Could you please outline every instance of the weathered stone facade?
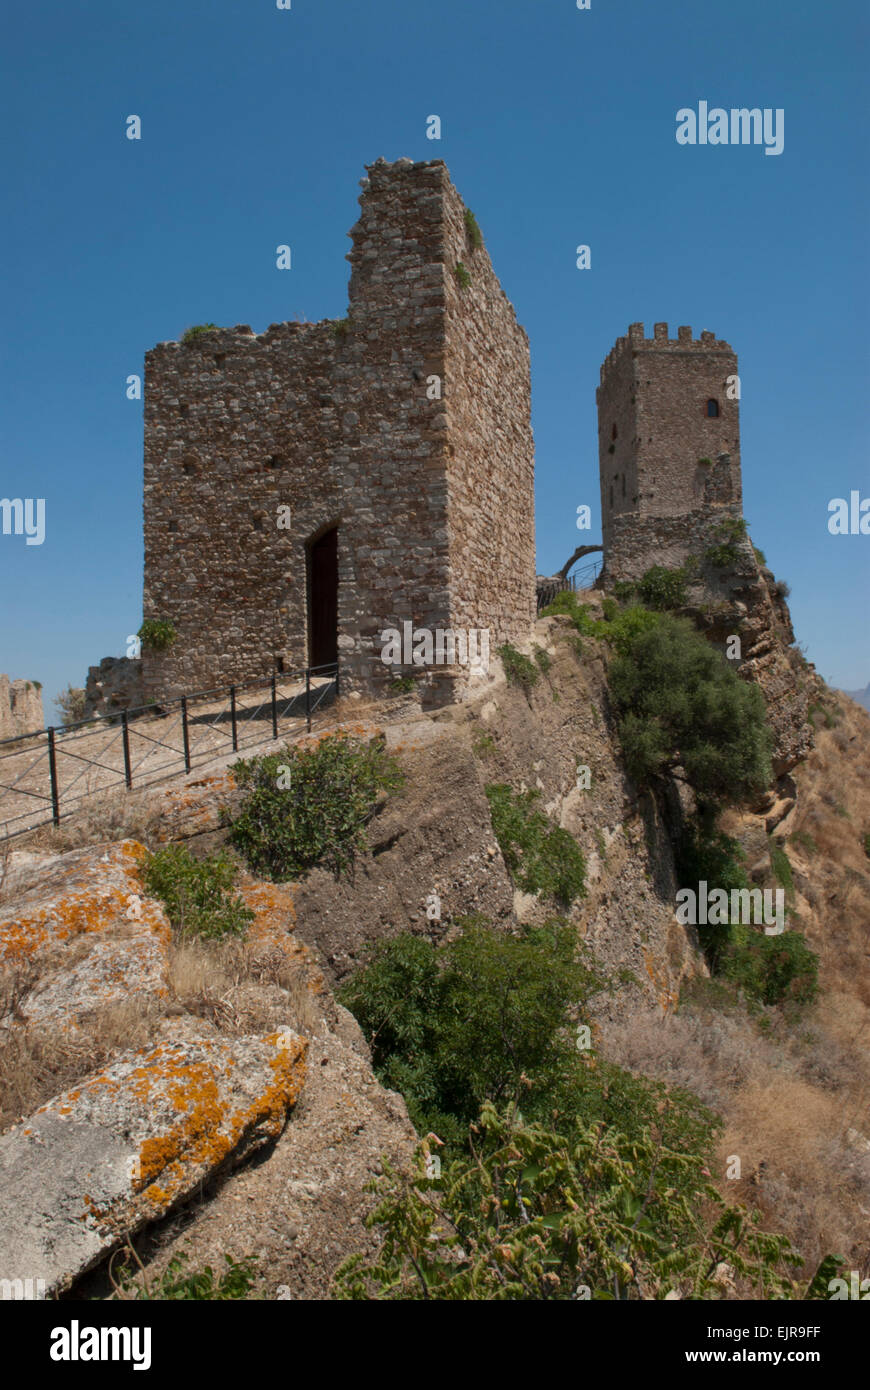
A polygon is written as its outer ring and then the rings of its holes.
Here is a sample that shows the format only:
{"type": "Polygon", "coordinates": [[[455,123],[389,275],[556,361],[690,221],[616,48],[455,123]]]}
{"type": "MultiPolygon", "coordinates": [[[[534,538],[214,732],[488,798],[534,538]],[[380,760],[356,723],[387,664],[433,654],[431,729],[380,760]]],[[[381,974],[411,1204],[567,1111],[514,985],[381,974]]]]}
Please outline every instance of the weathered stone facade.
{"type": "Polygon", "coordinates": [[[21,679],[12,680],[6,675],[0,674],[0,739],[17,738],[42,730],[45,726],[41,689],[35,682],[21,679]]]}
{"type": "Polygon", "coordinates": [[[690,327],[679,327],[677,339],[668,339],[668,324],[657,323],[652,340],[644,337],[644,324],[631,324],[627,337],[620,337],[601,368],[601,382],[597,391],[602,522],[606,579],[635,579],[652,564],[677,564],[693,551],[691,534],[680,537],[686,516],[708,517],[712,508],[720,507],[739,517],[742,512],[738,399],[729,398],[729,379],[737,376],[737,357],[729,345],[706,331],[695,341],[690,327]],[[671,558],[650,558],[651,547],[660,543],[671,558]],[[715,402],[716,415],[708,414],[708,403],[715,402]],[[681,518],[676,525],[667,523],[669,518],[681,518]]]}
{"type": "MultiPolygon", "coordinates": [[[[533,472],[528,341],[472,229],[442,161],[369,165],[352,240],[348,319],[310,324],[280,323],[257,335],[246,326],[203,333],[186,342],[161,343],[146,356],[145,429],[145,617],[171,621],[177,639],[163,652],[142,651],[146,695],[157,698],[339,660],[342,689],[382,687],[399,671],[380,662],[381,633],[409,621],[425,629],[490,629],[490,645],[528,637],[535,609],[533,472]],[[472,278],[464,287],[454,271],[461,262],[472,278]]],[[[450,685],[458,670],[433,669],[426,681],[450,685]]]]}

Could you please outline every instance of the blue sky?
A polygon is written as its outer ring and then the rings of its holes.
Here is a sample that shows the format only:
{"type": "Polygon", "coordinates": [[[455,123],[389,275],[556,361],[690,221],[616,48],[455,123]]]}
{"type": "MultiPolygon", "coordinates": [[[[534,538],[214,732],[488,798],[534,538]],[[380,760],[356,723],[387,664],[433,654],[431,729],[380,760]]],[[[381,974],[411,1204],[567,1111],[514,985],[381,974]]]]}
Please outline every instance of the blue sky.
{"type": "Polygon", "coordinates": [[[600,540],[595,398],[600,362],[631,321],[709,328],[735,346],[740,361],[744,501],[752,535],[779,577],[789,581],[796,634],[822,675],[838,686],[858,689],[870,680],[867,613],[870,536],[830,536],[827,503],[856,489],[870,496],[867,456],[867,312],[866,23],[859,0],[734,0],[718,7],[689,0],[594,0],[588,12],[571,0],[295,0],[287,12],[268,0],[160,0],[126,5],[95,1],[18,7],[7,15],[0,95],[4,136],[2,260],[2,496],[46,498],[46,542],[0,535],[0,671],[42,680],[48,698],[107,654],[120,654],[142,619],[142,407],[124,396],[127,375],[142,371],[144,351],[199,322],[267,324],[285,319],[339,317],[345,313],[349,240],[364,165],[379,157],[442,158],[482,228],[494,266],[531,339],[539,572],[553,572],[584,538],[573,526],[577,505],[588,501],[600,540]],[[676,111],[699,102],[785,109],[785,151],[771,158],[759,147],[682,147],[675,141],[676,111]],[[293,247],[293,270],[276,270],[275,247],[293,247]],[[575,246],[592,246],[592,270],[576,270],[575,246]],[[442,141],[426,140],[426,116],[442,116],[442,141]],[[143,119],[141,142],[124,137],[129,113],[143,119]]]}

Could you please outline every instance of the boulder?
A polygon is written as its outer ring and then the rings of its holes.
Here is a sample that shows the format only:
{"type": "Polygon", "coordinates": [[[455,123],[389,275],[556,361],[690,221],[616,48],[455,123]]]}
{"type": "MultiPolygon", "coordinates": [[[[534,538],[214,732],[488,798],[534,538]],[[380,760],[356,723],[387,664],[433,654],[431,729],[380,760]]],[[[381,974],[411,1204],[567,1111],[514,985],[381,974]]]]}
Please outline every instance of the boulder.
{"type": "Polygon", "coordinates": [[[279,1136],[304,1084],[306,1041],[290,1030],[263,1036],[162,1043],[126,1054],[73,1089],[61,1094],[0,1138],[0,1187],[5,1215],[0,1235],[0,1280],[38,1279],[48,1297],[67,1289],[73,1281],[105,1256],[126,1236],[168,1212],[214,1174],[279,1136]]]}

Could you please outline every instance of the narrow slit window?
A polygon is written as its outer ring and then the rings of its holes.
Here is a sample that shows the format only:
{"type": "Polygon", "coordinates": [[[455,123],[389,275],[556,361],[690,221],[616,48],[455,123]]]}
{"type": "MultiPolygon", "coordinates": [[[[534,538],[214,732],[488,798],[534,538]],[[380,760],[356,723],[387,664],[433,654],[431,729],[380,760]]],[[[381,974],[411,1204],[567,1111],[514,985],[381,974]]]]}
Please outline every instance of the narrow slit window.
{"type": "Polygon", "coordinates": [[[708,418],[718,418],[720,413],[719,404],[718,400],[714,398],[709,398],[707,401],[706,413],[708,418]]]}

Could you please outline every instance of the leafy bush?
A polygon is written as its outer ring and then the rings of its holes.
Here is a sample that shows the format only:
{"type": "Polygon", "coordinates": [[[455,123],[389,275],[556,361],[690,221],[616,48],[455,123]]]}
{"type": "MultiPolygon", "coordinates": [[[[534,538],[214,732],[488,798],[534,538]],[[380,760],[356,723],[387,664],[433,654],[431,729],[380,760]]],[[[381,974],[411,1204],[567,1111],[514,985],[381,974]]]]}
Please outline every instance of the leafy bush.
{"type": "Polygon", "coordinates": [[[413,677],[409,676],[403,677],[395,677],[389,683],[389,687],[390,691],[397,694],[404,693],[408,693],[414,690],[416,682],[413,677]]]}
{"type": "Polygon", "coordinates": [[[464,212],[464,219],[468,240],[472,250],[476,250],[483,246],[483,238],[475,216],[471,210],[466,208],[464,212]]]}
{"type": "Polygon", "coordinates": [[[163,902],[172,927],[181,937],[196,936],[207,938],[243,935],[255,914],[240,897],[230,893],[236,876],[236,866],[226,854],[220,853],[203,860],[196,860],[185,846],[175,844],[148,854],[143,867],[142,876],[146,891],[163,902]]]}
{"type": "Polygon", "coordinates": [[[547,617],[559,615],[566,615],[570,617],[574,626],[581,635],[596,635],[596,627],[587,610],[578,600],[574,590],[566,589],[557,594],[553,601],[542,610],[541,617],[547,617]]]}
{"type": "MultiPolygon", "coordinates": [[[[697,820],[686,829],[675,847],[676,870],[680,886],[698,892],[698,884],[703,881],[708,884],[708,892],[718,888],[727,892],[749,889],[750,883],[744,868],[745,856],[737,841],[714,828],[710,816],[697,820]]],[[[698,924],[698,937],[711,969],[718,970],[723,954],[734,941],[734,930],[729,924],[698,924]]]]}
{"type": "Polygon", "coordinates": [[[799,1266],[802,1260],[786,1237],[762,1232],[757,1217],[725,1203],[713,1187],[702,1155],[670,1148],[652,1126],[633,1139],[591,1123],[571,1132],[525,1121],[487,1104],[472,1131],[473,1156],[455,1159],[439,1179],[427,1176],[428,1145],[418,1149],[416,1172],[406,1176],[386,1162],[383,1176],[367,1185],[380,1199],[365,1224],[382,1227],[383,1241],[371,1263],[353,1255],[336,1271],[335,1292],[342,1299],[404,1299],[475,1300],[663,1299],[670,1291],[692,1299],[721,1299],[720,1265],[724,1264],[766,1299],[801,1296],[783,1266],[799,1266]],[[679,1175],[671,1183],[663,1173],[679,1175]]]}
{"type": "Polygon", "coordinates": [[[818,992],[818,957],[807,944],[802,933],[791,930],[769,936],[748,926],[738,925],[733,928],[734,940],[723,953],[720,965],[721,974],[740,988],[748,996],[768,1005],[777,1005],[787,1001],[801,1005],[812,1003],[818,992]]]}
{"type": "Polygon", "coordinates": [[[249,1256],[237,1261],[225,1253],[226,1270],[217,1277],[209,1265],[196,1272],[183,1272],[188,1257],[184,1253],[174,1256],[169,1262],[153,1289],[148,1283],[136,1284],[129,1272],[123,1272],[116,1286],[116,1293],[124,1300],[148,1300],[221,1301],[246,1299],[256,1276],[253,1266],[257,1256],[249,1256]]]}
{"type": "Polygon", "coordinates": [[[506,677],[509,683],[520,685],[527,694],[538,679],[539,672],[532,660],[519,652],[511,643],[504,643],[497,650],[503,665],[506,677]]]}
{"type": "Polygon", "coordinates": [[[725,567],[736,562],[739,557],[739,542],[746,536],[746,521],[741,517],[727,517],[713,530],[713,535],[718,538],[718,544],[709,547],[705,552],[705,560],[717,567],[725,567]]]}
{"type": "Polygon", "coordinates": [[[620,615],[621,629],[614,640],[618,652],[609,669],[609,686],[619,717],[619,731],[627,768],[638,785],[646,786],[681,763],[694,790],[703,801],[736,802],[770,782],[772,738],[765,719],[765,703],[759,688],[741,681],[725,659],[686,620],[629,608],[620,615]]]}
{"type": "Polygon", "coordinates": [[[214,331],[219,331],[219,326],[211,322],[189,327],[182,336],[181,341],[184,345],[193,342],[199,337],[214,331]]]}
{"type": "Polygon", "coordinates": [[[550,655],[545,649],[539,646],[534,646],[533,651],[534,659],[542,673],[545,675],[549,672],[552,662],[550,655]]]}
{"type": "Polygon", "coordinates": [[[297,878],[320,863],[338,877],[351,869],[356,856],[366,845],[365,827],[373,815],[381,793],[399,788],[405,780],[394,759],[386,753],[382,740],[365,741],[342,734],[327,735],[315,747],[286,746],[278,752],[236,762],[231,770],[244,795],[229,837],[253,870],[279,881],[297,878]],[[289,780],[280,769],[289,769],[289,780]]]}
{"type": "Polygon", "coordinates": [[[54,703],[59,712],[62,726],[67,727],[85,718],[85,689],[68,686],[55,697],[54,703]]]}
{"type": "Polygon", "coordinates": [[[454,273],[459,284],[461,291],[466,289],[472,284],[472,278],[469,272],[462,262],[457,262],[454,268],[454,273]]]}
{"type": "Polygon", "coordinates": [[[686,600],[686,587],[688,576],[685,570],[681,567],[671,569],[661,566],[653,566],[646,571],[637,585],[637,590],[643,602],[651,608],[658,610],[666,610],[683,606],[686,600]]]}
{"type": "Polygon", "coordinates": [[[568,1061],[574,1069],[576,1054],[562,1030],[568,1006],[598,982],[577,955],[576,933],[568,924],[555,922],[544,928],[524,928],[517,936],[493,928],[475,917],[464,920],[462,935],[438,948],[426,939],[407,932],[372,948],[368,963],[340,988],[338,998],[354,1014],[371,1043],[374,1066],[381,1083],[404,1094],[413,1123],[422,1134],[433,1129],[445,1143],[463,1145],[468,1124],[488,1098],[500,1102],[514,1100],[530,1079],[542,1092],[550,1089],[568,1061]]]}
{"type": "Polygon", "coordinates": [[[753,546],[754,555],[759,566],[765,567],[767,564],[765,553],[760,548],[753,546]]]}
{"type": "Polygon", "coordinates": [[[170,621],[155,619],[145,619],[142,624],[137,634],[141,641],[143,647],[156,651],[165,650],[175,642],[177,635],[175,628],[170,621]]]}
{"type": "Polygon", "coordinates": [[[523,892],[545,895],[566,908],[578,897],[585,896],[585,860],[581,850],[569,832],[552,825],[546,814],[535,806],[540,794],[535,788],[521,793],[515,792],[506,784],[493,784],[486,787],[494,833],[509,871],[523,892]]]}

